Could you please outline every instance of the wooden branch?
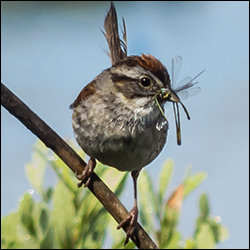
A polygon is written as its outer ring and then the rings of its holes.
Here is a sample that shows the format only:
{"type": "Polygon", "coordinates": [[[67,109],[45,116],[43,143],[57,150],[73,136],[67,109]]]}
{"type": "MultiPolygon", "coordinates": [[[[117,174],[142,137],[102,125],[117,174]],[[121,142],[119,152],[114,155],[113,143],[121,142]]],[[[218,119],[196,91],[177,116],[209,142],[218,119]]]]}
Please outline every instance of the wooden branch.
{"type": "MultiPolygon", "coordinates": [[[[86,164],[82,159],[69,145],[36,114],[14,94],[1,82],[1,105],[4,107],[33,133],[49,148],[53,150],[65,163],[74,173],[81,174],[86,164]]],[[[103,205],[118,223],[128,216],[128,212],[124,206],[115,195],[102,181],[94,172],[88,187],[90,190],[103,205]]],[[[158,248],[138,222],[137,224],[135,232],[131,239],[139,249],[156,249],[158,248]]],[[[126,224],[123,228],[126,233],[128,227],[126,224]]]]}

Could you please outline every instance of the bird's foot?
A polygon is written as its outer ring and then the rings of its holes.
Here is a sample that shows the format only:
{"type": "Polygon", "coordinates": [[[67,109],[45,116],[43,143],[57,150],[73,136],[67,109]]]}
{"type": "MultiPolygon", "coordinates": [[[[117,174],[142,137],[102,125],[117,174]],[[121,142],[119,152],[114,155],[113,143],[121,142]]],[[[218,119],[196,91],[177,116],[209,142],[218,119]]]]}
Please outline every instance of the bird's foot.
{"type": "Polygon", "coordinates": [[[90,158],[87,165],[86,166],[81,174],[76,174],[76,177],[81,181],[78,183],[78,187],[81,187],[84,183],[84,187],[87,187],[88,186],[92,175],[94,171],[94,169],[96,165],[96,160],[92,158],[90,158]]]}
{"type": "Polygon", "coordinates": [[[129,216],[120,222],[121,223],[117,226],[117,230],[118,229],[122,228],[125,224],[129,224],[128,230],[127,230],[126,234],[126,238],[124,243],[124,247],[129,241],[129,236],[130,238],[133,234],[135,230],[137,221],[138,219],[138,208],[135,206],[134,206],[129,213],[129,216]]]}

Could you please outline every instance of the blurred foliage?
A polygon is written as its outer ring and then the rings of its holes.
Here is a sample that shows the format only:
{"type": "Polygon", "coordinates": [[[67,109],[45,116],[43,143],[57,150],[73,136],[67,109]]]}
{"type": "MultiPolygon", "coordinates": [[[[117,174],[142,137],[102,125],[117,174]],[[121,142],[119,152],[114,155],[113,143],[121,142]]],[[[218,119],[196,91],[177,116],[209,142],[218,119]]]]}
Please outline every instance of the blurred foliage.
{"type": "MultiPolygon", "coordinates": [[[[131,249],[135,247],[131,240],[124,248],[125,233],[121,230],[116,230],[117,224],[98,200],[85,188],[78,188],[75,176],[72,172],[57,156],[44,146],[39,140],[34,146],[34,150],[31,161],[25,165],[26,175],[33,189],[23,194],[19,199],[19,204],[17,209],[1,219],[1,248],[38,249],[51,249],[55,248],[82,249],[120,248],[131,249]],[[55,186],[44,187],[46,168],[52,168],[56,174],[58,180],[55,186]]],[[[193,235],[187,239],[183,239],[180,231],[177,227],[183,200],[206,179],[207,174],[203,172],[192,174],[189,167],[186,172],[183,181],[166,202],[165,196],[173,175],[174,167],[173,161],[169,160],[164,163],[159,175],[158,186],[154,185],[149,174],[145,169],[141,172],[138,183],[139,194],[140,220],[142,225],[160,248],[215,248],[216,244],[227,239],[229,234],[228,228],[221,224],[220,216],[211,216],[207,194],[200,195],[199,206],[200,213],[196,221],[196,227],[193,235]]],[[[119,198],[124,190],[128,173],[122,173],[112,168],[97,166],[95,171],[110,187],[119,198]]],[[[69,142],[77,152],[81,152],[73,142],[69,142]]]]}
{"type": "Polygon", "coordinates": [[[140,219],[143,226],[150,235],[153,236],[157,244],[160,249],[209,249],[216,248],[217,243],[225,241],[229,236],[229,231],[227,227],[221,224],[221,220],[219,216],[214,216],[210,215],[210,206],[208,200],[208,196],[205,194],[201,194],[199,201],[199,207],[200,213],[196,221],[195,233],[187,239],[183,239],[181,232],[177,227],[180,217],[183,200],[185,200],[207,177],[207,172],[198,172],[194,174],[191,174],[191,168],[188,167],[184,176],[183,181],[175,190],[167,201],[165,197],[167,193],[167,189],[170,184],[174,170],[174,164],[172,160],[169,160],[164,163],[161,171],[159,175],[158,187],[153,184],[149,175],[146,171],[142,171],[139,182],[140,200],[140,219]]]}

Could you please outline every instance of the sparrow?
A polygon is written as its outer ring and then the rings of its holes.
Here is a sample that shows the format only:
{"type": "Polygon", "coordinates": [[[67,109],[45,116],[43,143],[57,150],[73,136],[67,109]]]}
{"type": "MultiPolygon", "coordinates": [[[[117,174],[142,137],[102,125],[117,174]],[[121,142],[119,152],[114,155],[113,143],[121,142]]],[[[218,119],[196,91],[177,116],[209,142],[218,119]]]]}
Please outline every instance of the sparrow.
{"type": "Polygon", "coordinates": [[[73,111],[72,119],[72,123],[76,140],[85,153],[90,156],[88,163],[82,174],[76,177],[83,181],[78,185],[80,186],[84,183],[88,186],[97,160],[105,165],[116,168],[120,171],[127,171],[131,172],[134,186],[134,206],[130,211],[128,217],[121,221],[117,228],[118,230],[126,224],[130,225],[126,233],[125,246],[128,242],[130,236],[134,233],[138,217],[137,190],[137,179],[141,170],[155,159],[160,153],[166,143],[169,126],[168,120],[164,114],[164,104],[171,101],[173,104],[176,122],[177,134],[177,144],[181,144],[180,124],[178,103],[183,107],[188,119],[190,119],[188,112],[178,96],[176,92],[185,90],[191,87],[195,84],[192,79],[184,86],[176,90],[172,88],[169,74],[166,68],[160,61],[150,54],[146,54],[127,56],[127,39],[125,22],[123,18],[123,40],[119,38],[116,9],[112,2],[104,22],[105,36],[109,46],[109,55],[111,59],[112,66],[104,70],[97,76],[89,84],[84,87],[70,107],[73,111]]]}

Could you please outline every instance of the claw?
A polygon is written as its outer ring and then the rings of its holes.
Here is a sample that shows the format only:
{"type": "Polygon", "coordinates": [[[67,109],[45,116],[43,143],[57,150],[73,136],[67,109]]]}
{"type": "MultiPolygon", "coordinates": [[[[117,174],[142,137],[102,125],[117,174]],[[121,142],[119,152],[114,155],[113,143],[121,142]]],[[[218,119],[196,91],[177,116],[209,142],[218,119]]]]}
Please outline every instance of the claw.
{"type": "Polygon", "coordinates": [[[91,158],[90,158],[87,165],[86,166],[81,174],[76,174],[76,177],[81,181],[77,184],[79,188],[80,187],[84,184],[84,187],[87,187],[89,185],[91,177],[94,171],[94,169],[96,165],[96,163],[95,159],[91,158]]]}
{"type": "Polygon", "coordinates": [[[135,230],[137,222],[138,216],[138,210],[137,206],[134,206],[130,212],[129,211],[129,216],[120,222],[121,223],[117,226],[117,230],[118,229],[122,228],[125,224],[129,224],[128,230],[127,230],[126,234],[126,238],[124,243],[124,247],[129,241],[129,236],[130,238],[133,234],[135,230]]]}

